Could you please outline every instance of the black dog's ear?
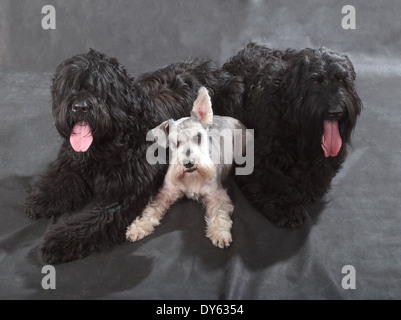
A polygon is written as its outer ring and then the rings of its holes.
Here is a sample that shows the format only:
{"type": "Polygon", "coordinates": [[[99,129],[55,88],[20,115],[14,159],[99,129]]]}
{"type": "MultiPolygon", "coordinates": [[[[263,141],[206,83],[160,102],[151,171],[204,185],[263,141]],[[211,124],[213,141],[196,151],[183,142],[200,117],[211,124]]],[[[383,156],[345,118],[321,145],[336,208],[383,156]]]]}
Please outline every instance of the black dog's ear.
{"type": "MultiPolygon", "coordinates": [[[[112,57],[113,58],[111,58],[107,61],[114,67],[119,67],[119,63],[117,59],[112,57]]],[[[123,69],[122,67],[121,69],[123,69]]]]}
{"type": "Polygon", "coordinates": [[[156,141],[161,147],[167,148],[168,143],[168,139],[170,128],[174,122],[173,118],[163,122],[150,131],[151,132],[151,136],[155,142],[156,141]]]}
{"type": "Polygon", "coordinates": [[[106,55],[99,51],[95,49],[91,48],[90,49],[88,55],[88,56],[93,57],[99,59],[105,59],[106,57],[106,55]]]}
{"type": "Polygon", "coordinates": [[[155,127],[152,131],[156,129],[158,129],[163,130],[166,135],[170,134],[169,133],[169,129],[172,124],[173,122],[174,124],[174,120],[172,119],[168,119],[170,120],[167,120],[163,122],[159,125],[155,127]]]}
{"type": "Polygon", "coordinates": [[[344,57],[347,63],[349,69],[352,76],[352,78],[355,82],[356,78],[356,73],[353,66],[352,62],[350,60],[347,55],[344,55],[344,57]]]}

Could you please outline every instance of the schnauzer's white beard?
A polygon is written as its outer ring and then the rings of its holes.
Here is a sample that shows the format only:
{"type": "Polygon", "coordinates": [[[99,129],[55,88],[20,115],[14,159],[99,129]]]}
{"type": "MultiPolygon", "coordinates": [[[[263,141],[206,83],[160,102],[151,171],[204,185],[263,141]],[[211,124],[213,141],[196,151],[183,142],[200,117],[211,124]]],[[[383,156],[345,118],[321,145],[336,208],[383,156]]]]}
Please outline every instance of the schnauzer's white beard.
{"type": "Polygon", "coordinates": [[[216,169],[210,158],[200,158],[194,165],[194,171],[190,172],[181,163],[177,162],[170,164],[167,174],[166,178],[173,184],[177,187],[181,189],[188,197],[192,198],[202,193],[202,189],[214,181],[216,173],[216,169]]]}

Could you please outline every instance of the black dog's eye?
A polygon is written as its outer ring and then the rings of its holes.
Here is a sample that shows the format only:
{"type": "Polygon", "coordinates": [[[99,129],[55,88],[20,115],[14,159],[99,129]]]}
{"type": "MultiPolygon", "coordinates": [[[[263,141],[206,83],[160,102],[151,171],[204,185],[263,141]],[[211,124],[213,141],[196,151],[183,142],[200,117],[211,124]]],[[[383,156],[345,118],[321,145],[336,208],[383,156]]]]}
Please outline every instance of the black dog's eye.
{"type": "Polygon", "coordinates": [[[343,77],[339,76],[337,76],[336,79],[337,80],[339,84],[344,84],[344,82],[345,82],[343,77]]]}
{"type": "Polygon", "coordinates": [[[339,73],[335,74],[335,77],[338,82],[338,83],[343,84],[346,82],[347,78],[347,74],[343,72],[337,72],[339,73]]]}
{"type": "Polygon", "coordinates": [[[350,84],[349,83],[348,79],[346,78],[341,77],[343,78],[338,78],[338,81],[339,85],[345,88],[348,88],[350,84]]]}
{"type": "Polygon", "coordinates": [[[314,79],[313,84],[314,86],[318,86],[319,85],[319,81],[315,80],[314,79]]]}

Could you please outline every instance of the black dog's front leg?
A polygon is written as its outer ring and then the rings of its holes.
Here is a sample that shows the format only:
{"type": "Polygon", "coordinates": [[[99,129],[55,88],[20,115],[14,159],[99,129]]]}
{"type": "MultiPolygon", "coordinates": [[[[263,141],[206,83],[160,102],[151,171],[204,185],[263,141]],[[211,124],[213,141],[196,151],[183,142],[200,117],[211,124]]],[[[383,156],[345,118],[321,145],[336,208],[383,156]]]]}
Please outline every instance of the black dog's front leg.
{"type": "Polygon", "coordinates": [[[107,206],[100,206],[88,211],[83,211],[68,217],[54,226],[45,236],[42,248],[42,253],[44,261],[50,264],[57,264],[83,258],[94,252],[96,252],[115,244],[125,241],[125,233],[127,228],[134,218],[135,214],[140,212],[148,198],[144,193],[141,200],[131,196],[132,201],[139,201],[136,205],[125,203],[113,203],[107,206]]]}
{"type": "Polygon", "coordinates": [[[82,211],[61,221],[57,224],[45,235],[44,242],[41,250],[44,261],[50,264],[56,264],[70,261],[86,257],[92,253],[100,250],[113,244],[124,241],[125,237],[125,230],[129,223],[125,216],[128,216],[127,208],[125,208],[120,204],[116,203],[106,207],[98,207],[88,211],[82,211]]]}
{"type": "Polygon", "coordinates": [[[57,159],[51,166],[47,173],[32,184],[29,194],[25,202],[25,212],[30,218],[35,219],[42,217],[60,216],[64,213],[81,209],[90,199],[92,195],[91,189],[86,181],[66,163],[62,163],[57,159]]]}
{"type": "Polygon", "coordinates": [[[43,258],[47,263],[56,264],[83,258],[90,254],[124,241],[127,228],[137,215],[141,213],[150,198],[162,184],[164,176],[166,170],[157,165],[153,166],[146,163],[142,160],[133,161],[134,169],[120,168],[113,168],[109,174],[100,176],[96,183],[105,187],[96,191],[98,205],[93,209],[77,213],[64,219],[54,226],[45,236],[42,252],[43,258]]]}

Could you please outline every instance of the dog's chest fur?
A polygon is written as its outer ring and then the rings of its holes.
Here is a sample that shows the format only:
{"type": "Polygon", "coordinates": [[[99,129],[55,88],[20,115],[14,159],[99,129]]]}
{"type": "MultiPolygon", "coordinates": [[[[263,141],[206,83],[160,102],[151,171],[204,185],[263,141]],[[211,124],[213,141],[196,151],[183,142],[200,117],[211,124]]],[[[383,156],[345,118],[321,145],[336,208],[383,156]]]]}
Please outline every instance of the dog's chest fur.
{"type": "Polygon", "coordinates": [[[212,180],[204,182],[197,175],[193,175],[184,180],[182,184],[178,186],[177,186],[186,197],[193,200],[199,200],[203,195],[211,192],[212,188],[211,186],[215,185],[216,184],[216,180],[214,177],[212,180]]]}

